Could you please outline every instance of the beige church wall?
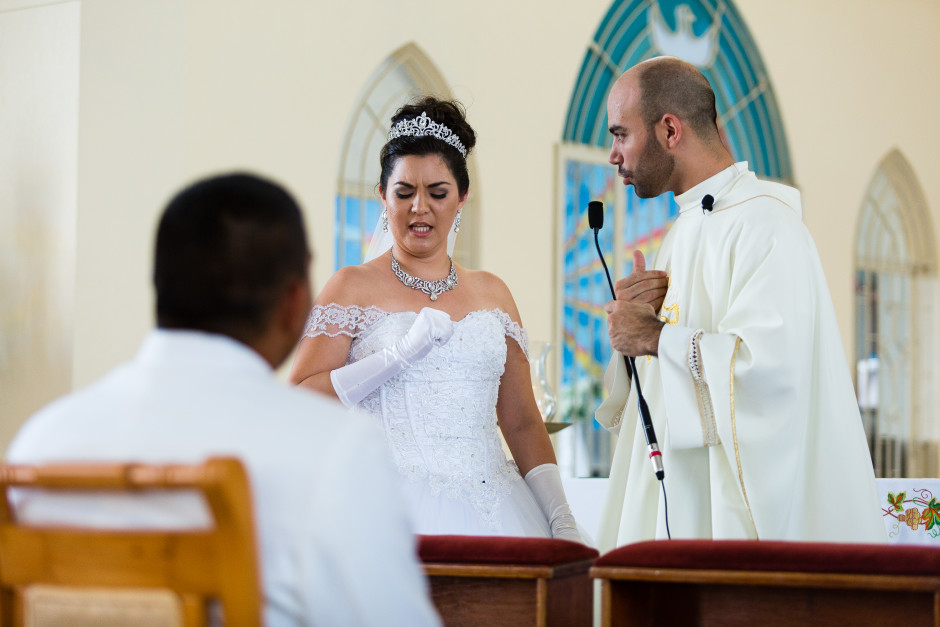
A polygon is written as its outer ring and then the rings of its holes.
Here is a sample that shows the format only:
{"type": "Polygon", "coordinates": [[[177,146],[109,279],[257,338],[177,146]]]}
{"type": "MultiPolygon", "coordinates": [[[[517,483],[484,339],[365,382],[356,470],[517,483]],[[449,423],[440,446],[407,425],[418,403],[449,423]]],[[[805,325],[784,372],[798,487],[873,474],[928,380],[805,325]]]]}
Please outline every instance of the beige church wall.
{"type": "MultiPolygon", "coordinates": [[[[413,42],[432,60],[466,108],[479,137],[476,160],[482,267],[500,275],[512,290],[531,338],[549,339],[551,331],[555,149],[586,46],[610,5],[609,1],[445,3],[419,0],[398,3],[370,0],[323,4],[292,0],[261,3],[248,0],[82,0],[80,65],[73,383],[81,387],[131,355],[153,322],[149,279],[155,219],[171,193],[196,176],[245,168],[271,176],[289,186],[304,207],[316,256],[314,283],[321,287],[333,270],[333,226],[339,157],[351,110],[372,72],[396,49],[413,42]]],[[[924,189],[936,229],[940,221],[938,157],[940,90],[932,76],[940,51],[934,32],[940,25],[940,5],[930,0],[901,0],[891,5],[853,0],[736,1],[754,37],[774,85],[789,142],[796,180],[804,195],[805,219],[817,242],[839,316],[844,344],[852,346],[852,252],[855,222],[863,194],[880,159],[895,146],[908,158],[924,189]]]]}
{"type": "Polygon", "coordinates": [[[150,281],[152,241],[157,215],[171,192],[191,174],[187,164],[188,114],[185,104],[188,59],[186,2],[182,0],[136,1],[91,1],[82,2],[80,71],[78,224],[77,228],[74,367],[73,383],[76,388],[87,384],[118,363],[132,356],[145,332],[153,325],[150,281]]]}
{"type": "Polygon", "coordinates": [[[833,298],[848,359],[854,355],[854,253],[856,224],[866,190],[881,160],[895,147],[908,159],[923,189],[931,213],[934,243],[940,245],[940,91],[935,75],[940,63],[940,45],[935,34],[940,25],[940,4],[932,0],[903,0],[889,4],[851,0],[799,0],[787,3],[738,0],[737,4],[760,48],[779,101],[789,141],[796,182],[803,194],[804,220],[815,239],[833,298]]]}
{"type": "Polygon", "coordinates": [[[71,388],[75,234],[78,103],[79,2],[49,3],[0,0],[0,457],[23,418],[71,388]]]}

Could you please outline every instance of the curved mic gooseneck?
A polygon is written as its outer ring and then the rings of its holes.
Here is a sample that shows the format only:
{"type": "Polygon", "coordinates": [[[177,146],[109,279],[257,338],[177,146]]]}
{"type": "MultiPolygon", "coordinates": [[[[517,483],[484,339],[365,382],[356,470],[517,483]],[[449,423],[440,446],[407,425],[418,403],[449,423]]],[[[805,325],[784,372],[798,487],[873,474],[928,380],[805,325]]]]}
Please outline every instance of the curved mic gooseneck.
{"type": "MultiPolygon", "coordinates": [[[[664,470],[661,452],[659,448],[647,403],[642,392],[634,358],[623,354],[628,374],[632,378],[637,394],[639,412],[644,433],[648,446],[649,457],[656,477],[662,486],[664,501],[665,521],[667,537],[671,538],[668,519],[668,502],[666,498],[664,479],[664,470]]],[[[589,201],[588,206],[588,215],[589,227],[593,230],[596,250],[604,268],[612,298],[616,301],[616,296],[613,284],[606,261],[599,245],[599,231],[603,226],[604,205],[601,201],[589,201]]]]}
{"type": "MultiPolygon", "coordinates": [[[[624,355],[628,375],[632,377],[637,392],[639,412],[648,447],[649,456],[656,476],[661,482],[664,477],[664,470],[660,451],[646,400],[642,393],[634,358],[624,355]]],[[[599,244],[599,231],[603,226],[603,214],[604,210],[603,203],[599,201],[590,201],[588,205],[588,212],[589,226],[594,232],[595,245],[607,277],[612,299],[616,300],[614,286],[603,254],[599,244]]]]}

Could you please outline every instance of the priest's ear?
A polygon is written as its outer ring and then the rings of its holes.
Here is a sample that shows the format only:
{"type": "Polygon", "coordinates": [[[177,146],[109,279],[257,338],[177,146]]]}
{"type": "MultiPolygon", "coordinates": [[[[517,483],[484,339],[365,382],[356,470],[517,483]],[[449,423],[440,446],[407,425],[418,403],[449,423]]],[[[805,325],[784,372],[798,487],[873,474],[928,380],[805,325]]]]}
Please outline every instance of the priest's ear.
{"type": "Polygon", "coordinates": [[[655,127],[657,139],[665,149],[674,149],[679,144],[684,130],[682,122],[676,115],[669,113],[665,113],[655,127]]]}

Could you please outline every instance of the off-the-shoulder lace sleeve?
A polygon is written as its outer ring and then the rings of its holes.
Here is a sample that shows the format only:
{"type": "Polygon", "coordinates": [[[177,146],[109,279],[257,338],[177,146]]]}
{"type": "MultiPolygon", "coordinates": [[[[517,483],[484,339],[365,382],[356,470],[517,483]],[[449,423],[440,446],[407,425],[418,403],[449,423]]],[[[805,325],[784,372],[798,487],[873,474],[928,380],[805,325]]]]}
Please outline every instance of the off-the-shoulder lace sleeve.
{"type": "Polygon", "coordinates": [[[506,336],[513,338],[519,344],[527,358],[529,357],[528,342],[528,336],[526,331],[507,314],[499,310],[495,310],[496,313],[504,328],[506,336]]]}
{"type": "Polygon", "coordinates": [[[303,336],[312,338],[322,335],[333,337],[343,334],[355,339],[361,333],[380,319],[389,314],[373,305],[365,308],[357,306],[343,306],[333,303],[326,305],[315,305],[309,315],[303,336]]]}

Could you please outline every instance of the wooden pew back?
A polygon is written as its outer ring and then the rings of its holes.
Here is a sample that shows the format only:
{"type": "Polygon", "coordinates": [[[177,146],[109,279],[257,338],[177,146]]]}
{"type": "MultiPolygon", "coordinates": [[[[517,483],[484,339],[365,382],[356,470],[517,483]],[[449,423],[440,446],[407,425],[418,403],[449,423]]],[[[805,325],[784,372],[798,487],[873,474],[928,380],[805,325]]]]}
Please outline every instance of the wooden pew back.
{"type": "MultiPolygon", "coordinates": [[[[240,461],[230,458],[213,458],[200,465],[105,464],[0,465],[0,625],[20,625],[41,615],[59,612],[83,598],[94,607],[130,597],[149,604],[151,615],[158,606],[178,615],[178,625],[206,625],[210,600],[218,601],[229,625],[255,625],[261,622],[261,598],[250,490],[247,476],[240,461]],[[10,489],[49,490],[59,492],[106,492],[138,494],[146,490],[185,490],[201,492],[214,518],[214,528],[189,530],[108,530],[63,526],[35,526],[17,522],[9,496],[10,489]]],[[[84,612],[119,611],[85,608],[84,612]]]]}

